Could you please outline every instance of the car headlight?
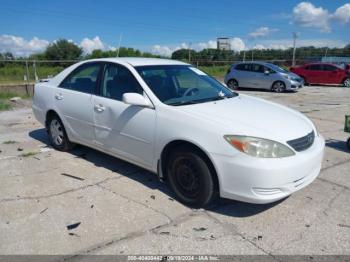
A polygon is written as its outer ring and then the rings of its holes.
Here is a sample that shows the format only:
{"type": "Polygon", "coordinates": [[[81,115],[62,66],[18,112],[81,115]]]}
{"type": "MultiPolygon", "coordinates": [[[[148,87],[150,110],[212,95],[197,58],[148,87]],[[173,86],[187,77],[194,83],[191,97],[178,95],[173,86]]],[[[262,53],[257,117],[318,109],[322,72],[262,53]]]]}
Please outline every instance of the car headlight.
{"type": "Polygon", "coordinates": [[[288,147],[278,142],[266,139],[254,137],[245,136],[231,135],[225,135],[224,137],[227,142],[233,146],[238,150],[251,156],[262,158],[279,158],[291,156],[295,155],[294,151],[288,147]]]}

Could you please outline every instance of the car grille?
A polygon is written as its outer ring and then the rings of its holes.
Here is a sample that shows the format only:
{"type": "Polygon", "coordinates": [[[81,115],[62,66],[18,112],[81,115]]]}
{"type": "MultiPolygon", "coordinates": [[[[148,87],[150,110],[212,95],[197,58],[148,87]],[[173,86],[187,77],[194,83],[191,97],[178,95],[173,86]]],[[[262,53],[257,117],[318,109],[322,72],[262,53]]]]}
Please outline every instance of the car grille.
{"type": "Polygon", "coordinates": [[[296,139],[288,141],[287,142],[293,149],[299,152],[303,151],[311,147],[313,143],[315,138],[315,134],[313,130],[312,132],[303,137],[296,139]]]}

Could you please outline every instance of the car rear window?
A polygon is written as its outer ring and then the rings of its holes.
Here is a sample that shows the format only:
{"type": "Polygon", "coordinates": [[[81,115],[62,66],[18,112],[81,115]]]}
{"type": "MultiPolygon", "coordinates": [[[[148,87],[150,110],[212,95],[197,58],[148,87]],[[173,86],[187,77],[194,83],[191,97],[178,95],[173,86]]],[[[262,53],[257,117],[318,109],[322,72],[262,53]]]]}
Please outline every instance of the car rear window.
{"type": "Polygon", "coordinates": [[[238,64],[235,68],[236,70],[245,71],[250,71],[250,64],[238,64]]]}

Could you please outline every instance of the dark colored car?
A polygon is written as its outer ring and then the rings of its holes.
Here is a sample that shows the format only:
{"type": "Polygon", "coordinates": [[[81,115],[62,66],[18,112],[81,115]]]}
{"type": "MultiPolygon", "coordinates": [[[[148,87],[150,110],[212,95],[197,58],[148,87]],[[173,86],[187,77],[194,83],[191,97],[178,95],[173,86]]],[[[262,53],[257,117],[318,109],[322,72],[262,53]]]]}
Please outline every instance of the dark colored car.
{"type": "Polygon", "coordinates": [[[290,68],[290,71],[298,75],[303,78],[305,83],[312,84],[336,84],[343,85],[346,87],[350,87],[350,74],[349,69],[341,67],[337,65],[328,63],[313,63],[311,64],[307,64],[290,68]]]}

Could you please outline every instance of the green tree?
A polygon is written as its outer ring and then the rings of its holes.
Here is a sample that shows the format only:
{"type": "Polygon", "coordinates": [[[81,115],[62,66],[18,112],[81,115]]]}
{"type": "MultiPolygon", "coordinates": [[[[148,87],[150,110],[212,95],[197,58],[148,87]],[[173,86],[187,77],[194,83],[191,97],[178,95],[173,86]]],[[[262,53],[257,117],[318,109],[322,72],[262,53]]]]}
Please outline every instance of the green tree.
{"type": "Polygon", "coordinates": [[[80,59],[83,51],[80,47],[73,43],[65,39],[59,39],[53,43],[48,46],[45,52],[45,58],[49,60],[73,60],[80,59]]]}

